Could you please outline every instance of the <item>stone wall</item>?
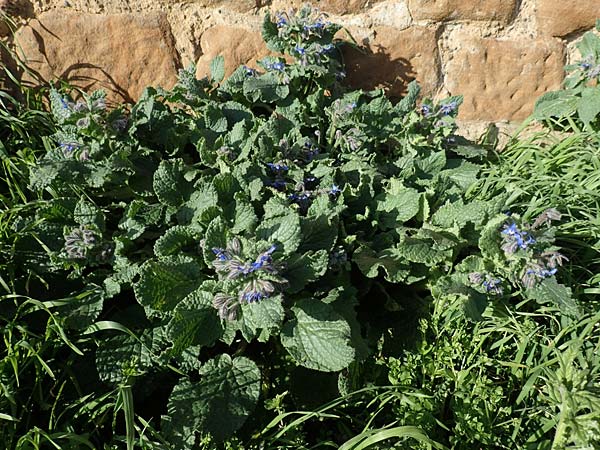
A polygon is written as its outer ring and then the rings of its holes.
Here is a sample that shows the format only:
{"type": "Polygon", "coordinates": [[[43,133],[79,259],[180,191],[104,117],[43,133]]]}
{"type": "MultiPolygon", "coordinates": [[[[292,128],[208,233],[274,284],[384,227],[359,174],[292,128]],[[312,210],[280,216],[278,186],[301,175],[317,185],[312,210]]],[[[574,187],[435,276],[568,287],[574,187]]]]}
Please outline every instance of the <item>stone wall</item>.
{"type": "MultiPolygon", "coordinates": [[[[328,13],[332,20],[342,24],[363,49],[345,51],[350,83],[363,89],[381,85],[392,96],[401,96],[407,83],[414,78],[420,81],[427,96],[439,97],[462,94],[466,97],[459,118],[468,122],[520,121],[530,113],[535,99],[544,92],[560,87],[564,64],[576,55],[574,44],[586,30],[592,29],[600,13],[600,0],[314,0],[309,2],[328,13]]],[[[267,53],[260,36],[260,27],[265,10],[280,10],[301,5],[302,1],[286,0],[0,0],[0,8],[20,24],[13,41],[20,55],[30,68],[46,80],[61,78],[84,88],[105,88],[113,99],[130,101],[135,99],[146,85],[160,85],[169,89],[175,81],[177,70],[191,62],[197,62],[199,77],[207,73],[209,61],[216,55],[224,55],[228,71],[240,64],[252,64],[267,53]]],[[[0,35],[8,36],[7,27],[0,23],[0,35]]]]}

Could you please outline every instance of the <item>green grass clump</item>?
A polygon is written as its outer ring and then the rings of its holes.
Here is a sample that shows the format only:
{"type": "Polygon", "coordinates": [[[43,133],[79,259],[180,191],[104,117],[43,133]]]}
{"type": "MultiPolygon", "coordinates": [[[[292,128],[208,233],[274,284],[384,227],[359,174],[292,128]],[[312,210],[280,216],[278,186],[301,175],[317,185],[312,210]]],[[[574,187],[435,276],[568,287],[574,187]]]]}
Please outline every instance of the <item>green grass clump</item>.
{"type": "Polygon", "coordinates": [[[507,209],[520,213],[527,219],[534,217],[550,206],[558,209],[563,215],[557,230],[557,244],[563,248],[569,259],[568,270],[564,270],[565,282],[573,287],[578,295],[585,295],[590,300],[600,294],[600,134],[596,132],[579,131],[571,134],[554,135],[547,132],[538,133],[528,138],[514,137],[499,154],[497,162],[484,169],[479,183],[472,188],[471,196],[484,200],[493,199],[499,195],[510,194],[506,204],[507,209]]]}

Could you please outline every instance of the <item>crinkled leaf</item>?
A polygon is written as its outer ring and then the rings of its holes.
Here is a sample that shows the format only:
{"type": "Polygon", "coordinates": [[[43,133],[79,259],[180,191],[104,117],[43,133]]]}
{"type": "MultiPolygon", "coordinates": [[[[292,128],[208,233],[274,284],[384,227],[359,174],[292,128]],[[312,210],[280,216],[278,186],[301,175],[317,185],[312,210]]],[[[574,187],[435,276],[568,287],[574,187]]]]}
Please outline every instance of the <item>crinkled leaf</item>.
{"type": "Polygon", "coordinates": [[[249,232],[253,231],[258,222],[258,218],[252,205],[243,193],[235,193],[235,215],[234,224],[232,229],[232,233],[237,234],[244,232],[244,231],[249,232]]]}
{"type": "Polygon", "coordinates": [[[172,256],[176,256],[182,253],[182,250],[187,247],[191,247],[195,254],[198,250],[198,241],[196,233],[193,229],[183,226],[175,226],[166,231],[162,236],[157,239],[154,245],[154,251],[155,255],[161,257],[172,256]]]}
{"type": "Polygon", "coordinates": [[[338,236],[339,218],[329,218],[325,215],[321,216],[308,218],[301,218],[300,222],[302,234],[302,243],[299,249],[300,253],[312,250],[322,250],[331,251],[336,242],[338,236]]]}
{"type": "Polygon", "coordinates": [[[228,354],[222,354],[204,364],[200,371],[202,377],[199,382],[192,382],[184,379],[175,386],[168,402],[168,416],[162,420],[168,441],[181,449],[191,449],[195,439],[195,432],[210,433],[215,440],[224,441],[240,428],[254,409],[259,398],[261,374],[255,363],[246,357],[231,358],[228,354]]]}
{"type": "Polygon", "coordinates": [[[225,64],[223,55],[218,55],[211,61],[210,65],[211,81],[214,83],[220,83],[224,79],[225,75],[225,64]]]}
{"type": "Polygon", "coordinates": [[[74,219],[78,224],[83,225],[92,225],[96,227],[100,230],[104,230],[104,216],[100,210],[94,205],[90,202],[82,198],[77,203],[75,207],[74,214],[74,219]]]}
{"type": "Polygon", "coordinates": [[[571,116],[577,109],[579,98],[575,93],[567,90],[563,91],[556,91],[545,93],[536,101],[533,114],[536,119],[540,120],[549,119],[553,117],[558,118],[571,116]]]}
{"type": "Polygon", "coordinates": [[[578,107],[578,113],[580,118],[585,125],[595,121],[600,113],[600,88],[596,87],[590,87],[583,89],[578,107]]]}
{"type": "Polygon", "coordinates": [[[115,385],[127,380],[130,376],[137,376],[143,374],[153,365],[152,348],[152,331],[147,331],[140,338],[134,337],[128,334],[121,334],[99,340],[99,346],[96,352],[96,367],[101,380],[115,385]]]}
{"type": "Polygon", "coordinates": [[[256,236],[260,239],[264,240],[272,244],[280,244],[283,249],[284,253],[289,254],[293,252],[299,247],[301,240],[301,232],[299,216],[294,213],[289,213],[282,217],[276,217],[262,221],[256,230],[256,236]]]}
{"type": "Polygon", "coordinates": [[[199,286],[202,281],[202,273],[198,264],[192,261],[174,258],[166,259],[158,261],[148,261],[142,266],[139,281],[134,284],[134,291],[138,302],[142,305],[155,311],[164,312],[170,311],[185,297],[199,286]]]}
{"type": "Polygon", "coordinates": [[[167,333],[169,338],[173,343],[173,352],[180,353],[185,349],[191,346],[207,346],[213,344],[220,336],[222,332],[222,326],[216,310],[212,305],[213,294],[200,290],[196,290],[184,298],[175,308],[167,328],[167,333]]]}
{"type": "Polygon", "coordinates": [[[192,184],[185,179],[186,167],[182,159],[174,159],[172,160],[163,160],[154,174],[153,185],[154,191],[160,202],[166,205],[178,207],[188,200],[192,190],[192,184]]]}
{"type": "Polygon", "coordinates": [[[149,226],[158,224],[161,220],[163,216],[165,208],[164,205],[158,204],[148,204],[141,200],[133,200],[127,207],[119,223],[118,227],[125,232],[124,237],[133,240],[142,235],[149,226]]]}
{"type": "Polygon", "coordinates": [[[311,251],[305,253],[301,255],[297,254],[292,255],[287,261],[286,268],[283,275],[288,281],[286,288],[286,292],[293,293],[300,291],[309,283],[316,280],[326,272],[329,260],[329,256],[327,250],[320,250],[315,252],[311,251]]]}
{"type": "Polygon", "coordinates": [[[371,248],[365,246],[361,246],[358,250],[354,252],[352,259],[358,266],[362,273],[369,278],[376,278],[379,274],[379,268],[383,269],[386,280],[396,283],[404,281],[410,273],[410,265],[396,253],[389,250],[385,250],[376,254],[371,248]]]}
{"type": "Polygon", "coordinates": [[[545,304],[549,302],[560,309],[561,313],[573,318],[581,316],[581,309],[576,299],[572,295],[571,289],[563,285],[558,283],[554,277],[551,277],[543,280],[533,288],[526,291],[528,295],[540,303],[545,304]]]}
{"type": "Polygon", "coordinates": [[[296,303],[292,310],[294,318],[283,326],[281,337],[282,344],[298,364],[311,369],[328,372],[339,371],[347,367],[355,359],[355,351],[351,346],[351,330],[349,324],[334,310],[332,306],[315,299],[304,299],[296,303]]]}
{"type": "Polygon", "coordinates": [[[79,329],[85,329],[95,321],[102,311],[105,297],[105,290],[98,286],[91,290],[87,290],[75,296],[68,299],[68,303],[57,308],[58,313],[65,318],[65,324],[68,328],[79,329]]]}
{"type": "Polygon", "coordinates": [[[242,304],[242,317],[240,325],[240,329],[244,338],[248,341],[256,339],[260,342],[265,342],[273,335],[277,335],[280,329],[285,315],[281,296],[276,296],[261,300],[260,302],[250,304],[246,303],[242,304]]]}

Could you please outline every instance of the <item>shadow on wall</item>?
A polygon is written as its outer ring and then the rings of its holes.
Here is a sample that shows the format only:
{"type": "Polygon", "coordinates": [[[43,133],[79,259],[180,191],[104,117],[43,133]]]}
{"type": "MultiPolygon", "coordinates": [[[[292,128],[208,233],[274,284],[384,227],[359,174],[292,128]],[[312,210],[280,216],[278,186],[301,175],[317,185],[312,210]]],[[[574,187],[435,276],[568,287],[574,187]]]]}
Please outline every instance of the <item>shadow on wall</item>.
{"type": "Polygon", "coordinates": [[[59,81],[87,91],[102,89],[106,91],[108,103],[133,103],[148,85],[159,86],[169,89],[176,83],[180,60],[166,15],[160,12],[150,12],[142,14],[101,14],[83,13],[57,8],[44,12],[19,28],[14,37],[18,63],[15,75],[27,84],[47,85],[59,81]]]}
{"type": "MultiPolygon", "coordinates": [[[[44,37],[41,33],[33,28],[32,33],[35,40],[39,59],[32,59],[25,61],[19,58],[13,65],[14,72],[18,79],[32,82],[36,84],[47,86],[58,80],[88,92],[102,88],[107,92],[107,97],[115,104],[125,102],[134,104],[134,100],[130,95],[125,87],[121,86],[106,70],[98,65],[90,63],[75,63],[68,66],[59,73],[49,77],[44,75],[41,71],[33,68],[42,64],[52,68],[52,59],[48,54],[44,37]]],[[[39,26],[46,32],[47,36],[60,41],[60,37],[47,28],[40,21],[39,26]]]]}
{"type": "Polygon", "coordinates": [[[347,82],[351,87],[368,90],[376,88],[383,88],[391,100],[398,100],[406,94],[408,84],[416,78],[416,72],[410,61],[405,58],[393,58],[383,46],[367,44],[361,47],[357,47],[350,45],[345,45],[342,52],[347,74],[347,82]]]}

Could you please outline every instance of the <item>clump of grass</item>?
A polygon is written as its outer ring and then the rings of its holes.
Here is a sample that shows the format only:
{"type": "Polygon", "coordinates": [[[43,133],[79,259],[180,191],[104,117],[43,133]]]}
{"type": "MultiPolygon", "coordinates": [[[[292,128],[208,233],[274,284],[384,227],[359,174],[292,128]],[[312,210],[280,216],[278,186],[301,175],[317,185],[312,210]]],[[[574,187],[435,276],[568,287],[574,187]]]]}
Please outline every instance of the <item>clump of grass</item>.
{"type": "Polygon", "coordinates": [[[518,135],[512,139],[498,156],[497,162],[484,169],[480,182],[472,188],[470,195],[483,199],[491,199],[501,194],[510,194],[506,204],[507,209],[520,213],[527,219],[536,216],[548,207],[554,207],[563,214],[557,233],[557,244],[563,248],[570,260],[569,269],[563,271],[566,277],[565,282],[575,288],[577,294],[595,298],[600,292],[600,133],[578,131],[571,134],[559,136],[544,132],[523,139],[518,135]]]}

